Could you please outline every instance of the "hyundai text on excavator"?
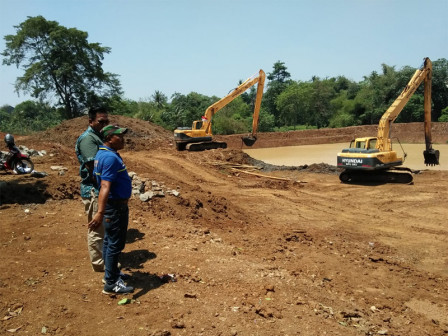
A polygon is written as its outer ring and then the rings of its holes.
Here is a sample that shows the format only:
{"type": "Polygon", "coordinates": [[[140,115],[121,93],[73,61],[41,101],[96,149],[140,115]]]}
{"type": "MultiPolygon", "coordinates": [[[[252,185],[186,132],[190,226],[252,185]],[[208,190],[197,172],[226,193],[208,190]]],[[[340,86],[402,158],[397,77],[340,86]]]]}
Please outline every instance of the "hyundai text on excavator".
{"type": "Polygon", "coordinates": [[[245,145],[252,146],[256,141],[256,135],[258,127],[259,115],[263,93],[265,78],[265,74],[263,70],[259,70],[259,73],[249,78],[241,84],[226,96],[215,103],[208,107],[202,119],[193,122],[192,128],[184,127],[178,127],[174,132],[174,139],[177,150],[201,151],[210,149],[227,148],[226,142],[218,142],[213,140],[212,129],[212,118],[217,112],[243,93],[249,88],[258,83],[254,110],[252,124],[252,131],[251,135],[242,138],[245,145]]]}
{"type": "Polygon", "coordinates": [[[345,169],[339,176],[341,181],[345,183],[352,182],[386,182],[411,183],[413,179],[410,169],[405,167],[397,167],[402,165],[406,156],[406,153],[403,158],[398,156],[396,152],[392,150],[392,142],[389,137],[391,124],[394,122],[406,104],[423,81],[424,83],[424,127],[426,148],[423,153],[424,155],[424,163],[427,165],[439,165],[439,151],[432,148],[431,127],[431,94],[432,64],[429,58],[425,58],[422,66],[415,73],[407,85],[398,97],[381,117],[378,127],[377,137],[370,137],[358,138],[352,141],[349,149],[344,149],[337,156],[337,166],[345,169]]]}

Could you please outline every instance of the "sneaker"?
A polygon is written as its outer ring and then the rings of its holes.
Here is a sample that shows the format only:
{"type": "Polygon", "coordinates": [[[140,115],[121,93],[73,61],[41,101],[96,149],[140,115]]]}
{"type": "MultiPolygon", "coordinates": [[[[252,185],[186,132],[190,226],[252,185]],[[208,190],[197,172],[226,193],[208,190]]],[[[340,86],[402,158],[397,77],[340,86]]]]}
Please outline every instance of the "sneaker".
{"type": "Polygon", "coordinates": [[[107,294],[126,294],[134,292],[134,288],[130,286],[126,286],[126,285],[120,277],[114,284],[110,285],[105,284],[104,288],[102,292],[102,293],[107,294]]]}
{"type": "MultiPolygon", "coordinates": [[[[128,280],[132,277],[131,275],[120,272],[120,276],[119,276],[123,281],[127,281],[128,280]]],[[[106,284],[106,282],[105,278],[102,278],[102,283],[105,284],[106,284]]]]}

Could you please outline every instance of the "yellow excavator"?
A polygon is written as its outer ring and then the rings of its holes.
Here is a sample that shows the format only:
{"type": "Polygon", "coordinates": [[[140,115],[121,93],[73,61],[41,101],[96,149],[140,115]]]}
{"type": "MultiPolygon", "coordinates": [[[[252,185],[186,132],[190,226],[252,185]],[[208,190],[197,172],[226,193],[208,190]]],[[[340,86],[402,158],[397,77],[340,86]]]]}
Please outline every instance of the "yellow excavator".
{"type": "Polygon", "coordinates": [[[258,127],[259,115],[263,93],[265,78],[265,74],[263,70],[259,70],[259,73],[249,78],[241,84],[226,96],[207,108],[204,115],[201,120],[197,120],[193,122],[192,128],[184,127],[179,127],[174,130],[174,140],[178,151],[188,150],[189,151],[201,151],[210,149],[227,148],[227,144],[223,142],[214,141],[212,133],[212,118],[217,112],[243,93],[249,88],[258,83],[252,125],[252,131],[251,135],[242,138],[245,145],[252,146],[256,141],[256,135],[258,127]]]}
{"type": "Polygon", "coordinates": [[[415,73],[407,85],[398,97],[381,117],[378,128],[377,137],[370,137],[358,138],[352,141],[349,148],[342,150],[337,156],[337,166],[345,170],[339,175],[340,179],[342,183],[357,182],[384,182],[411,183],[413,178],[411,169],[404,167],[397,167],[402,165],[406,156],[402,157],[398,156],[396,151],[392,150],[392,142],[389,136],[391,124],[393,123],[406,104],[423,81],[424,83],[424,127],[426,148],[423,153],[424,155],[424,163],[427,165],[438,165],[440,153],[432,148],[431,127],[431,94],[432,64],[429,58],[425,58],[423,64],[415,73]]]}

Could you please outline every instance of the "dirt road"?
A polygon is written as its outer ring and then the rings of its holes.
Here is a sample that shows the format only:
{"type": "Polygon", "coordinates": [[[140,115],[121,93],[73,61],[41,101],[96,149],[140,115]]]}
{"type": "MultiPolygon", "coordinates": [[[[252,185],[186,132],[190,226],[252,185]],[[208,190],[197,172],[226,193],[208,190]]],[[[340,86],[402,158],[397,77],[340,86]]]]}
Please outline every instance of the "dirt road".
{"type": "Polygon", "coordinates": [[[240,335],[444,335],[448,333],[448,231],[447,224],[448,171],[430,171],[414,176],[414,185],[342,185],[333,169],[317,165],[304,170],[280,170],[268,172],[253,168],[253,161],[239,150],[231,149],[194,153],[176,152],[170,144],[171,135],[150,124],[118,118],[118,123],[134,128],[123,156],[129,170],[136,172],[138,178],[153,181],[165,191],[176,190],[179,196],[168,194],[143,203],[136,197],[130,201],[131,222],[126,249],[121,261],[127,272],[134,276],[130,283],[136,288],[129,304],[117,305],[121,297],[111,297],[101,294],[101,274],[92,272],[88,263],[85,239],[86,227],[78,190],[77,161],[73,154],[72,141],[85,127],[85,119],[72,121],[68,132],[66,124],[47,133],[21,139],[26,145],[48,150],[48,155],[36,159],[36,170],[49,172],[49,176],[41,179],[24,176],[0,176],[0,247],[0,313],[2,334],[97,335],[240,335]],[[176,274],[177,282],[162,283],[158,277],[165,273],[176,274]],[[65,166],[65,174],[50,168],[55,165],[65,166]]]}

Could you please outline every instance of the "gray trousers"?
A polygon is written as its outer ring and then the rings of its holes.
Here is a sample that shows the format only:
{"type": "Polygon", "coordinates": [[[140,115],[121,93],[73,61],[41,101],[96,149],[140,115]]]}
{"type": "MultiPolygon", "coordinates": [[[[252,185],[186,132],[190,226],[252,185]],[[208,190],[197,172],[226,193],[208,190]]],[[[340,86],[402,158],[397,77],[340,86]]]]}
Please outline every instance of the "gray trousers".
{"type": "MultiPolygon", "coordinates": [[[[101,225],[93,230],[88,228],[87,237],[87,242],[89,255],[92,267],[95,272],[104,272],[104,263],[102,251],[103,251],[104,227],[105,226],[101,225]]],[[[86,213],[88,222],[90,222],[96,213],[98,209],[98,199],[92,190],[92,194],[90,198],[81,198],[85,208],[85,213],[86,213]]]]}

